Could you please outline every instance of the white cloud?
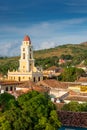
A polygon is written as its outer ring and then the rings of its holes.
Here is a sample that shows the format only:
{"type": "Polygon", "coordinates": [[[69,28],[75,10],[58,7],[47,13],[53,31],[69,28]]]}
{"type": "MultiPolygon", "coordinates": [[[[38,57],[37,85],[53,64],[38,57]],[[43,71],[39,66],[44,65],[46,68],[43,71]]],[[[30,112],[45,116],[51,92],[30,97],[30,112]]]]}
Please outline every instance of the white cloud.
{"type": "MultiPolygon", "coordinates": [[[[52,41],[48,42],[43,42],[40,44],[39,45],[39,49],[47,49],[52,48],[56,46],[55,42],[50,42],[52,41]]],[[[36,50],[38,50],[38,47],[36,47],[36,50]]]]}
{"type": "Polygon", "coordinates": [[[18,56],[20,53],[20,44],[16,42],[13,43],[15,44],[9,43],[3,43],[5,44],[1,43],[0,46],[0,56],[18,56]]]}
{"type": "Polygon", "coordinates": [[[57,21],[53,21],[37,23],[38,24],[27,25],[22,27],[8,26],[4,26],[4,25],[0,27],[0,55],[9,56],[19,55],[20,53],[20,46],[24,37],[26,34],[30,35],[30,37],[34,47],[34,49],[44,49],[56,46],[57,45],[68,43],[79,43],[85,41],[86,41],[87,37],[87,31],[87,27],[83,24],[87,22],[87,19],[85,18],[74,18],[76,19],[72,19],[57,21]]]}

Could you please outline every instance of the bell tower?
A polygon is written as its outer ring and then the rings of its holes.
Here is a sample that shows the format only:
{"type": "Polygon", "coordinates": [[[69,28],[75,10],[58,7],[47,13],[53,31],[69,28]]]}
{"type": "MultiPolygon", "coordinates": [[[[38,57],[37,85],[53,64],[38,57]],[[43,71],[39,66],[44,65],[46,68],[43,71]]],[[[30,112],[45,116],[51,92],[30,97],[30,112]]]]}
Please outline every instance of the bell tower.
{"type": "Polygon", "coordinates": [[[34,63],[33,54],[33,49],[30,38],[27,34],[24,38],[24,39],[21,46],[21,56],[19,62],[19,71],[22,72],[28,72],[33,71],[34,67],[34,63]]]}
{"type": "Polygon", "coordinates": [[[27,81],[32,80],[30,81],[37,82],[43,80],[43,74],[41,70],[40,70],[36,67],[35,67],[34,63],[33,52],[33,48],[32,46],[30,37],[27,35],[26,35],[23,40],[22,43],[21,47],[20,48],[21,52],[19,62],[19,68],[18,70],[8,71],[8,80],[12,81],[11,80],[15,81],[13,80],[18,81],[27,81]]]}

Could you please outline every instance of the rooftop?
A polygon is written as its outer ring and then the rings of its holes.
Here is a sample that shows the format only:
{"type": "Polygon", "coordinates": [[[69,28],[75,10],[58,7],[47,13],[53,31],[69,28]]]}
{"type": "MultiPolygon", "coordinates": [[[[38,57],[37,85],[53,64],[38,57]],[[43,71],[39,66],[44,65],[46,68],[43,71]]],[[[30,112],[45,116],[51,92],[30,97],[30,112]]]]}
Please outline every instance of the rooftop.
{"type": "Polygon", "coordinates": [[[64,99],[64,100],[68,100],[77,101],[83,101],[87,102],[87,96],[83,96],[77,95],[79,96],[69,96],[64,99]]]}
{"type": "Polygon", "coordinates": [[[23,83],[24,82],[14,81],[0,81],[0,85],[18,85],[23,83]]]}
{"type": "Polygon", "coordinates": [[[52,88],[58,88],[67,89],[68,87],[68,83],[62,82],[52,79],[47,79],[49,80],[44,80],[37,83],[39,85],[40,85],[52,88]]]}
{"type": "Polygon", "coordinates": [[[31,41],[29,36],[27,35],[25,36],[23,41],[31,41]]]}
{"type": "Polygon", "coordinates": [[[76,81],[79,82],[87,82],[87,77],[81,77],[76,81]]]}

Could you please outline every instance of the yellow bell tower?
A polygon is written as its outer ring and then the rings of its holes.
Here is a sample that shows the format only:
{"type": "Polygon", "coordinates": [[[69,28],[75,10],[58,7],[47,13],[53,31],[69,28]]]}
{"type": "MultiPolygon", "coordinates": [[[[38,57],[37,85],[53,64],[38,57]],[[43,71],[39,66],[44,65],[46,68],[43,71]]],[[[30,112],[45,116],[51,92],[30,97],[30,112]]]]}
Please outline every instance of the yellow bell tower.
{"type": "Polygon", "coordinates": [[[33,48],[31,44],[31,41],[29,36],[25,36],[23,42],[21,46],[21,57],[19,61],[19,71],[22,72],[28,72],[33,71],[34,67],[34,63],[33,54],[33,48]]]}
{"type": "Polygon", "coordinates": [[[27,34],[24,38],[24,39],[21,46],[21,55],[19,61],[19,66],[18,70],[8,71],[8,80],[22,81],[26,81],[31,80],[35,82],[37,82],[43,80],[43,74],[41,70],[39,70],[36,66],[35,68],[33,54],[33,49],[30,38],[27,34]]]}

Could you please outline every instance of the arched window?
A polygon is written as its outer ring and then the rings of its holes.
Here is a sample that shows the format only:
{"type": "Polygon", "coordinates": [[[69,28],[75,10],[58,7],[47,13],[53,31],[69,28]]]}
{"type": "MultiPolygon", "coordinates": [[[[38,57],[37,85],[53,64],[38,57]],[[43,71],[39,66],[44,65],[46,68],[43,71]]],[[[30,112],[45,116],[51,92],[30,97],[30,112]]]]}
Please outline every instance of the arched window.
{"type": "Polygon", "coordinates": [[[30,62],[30,72],[32,68],[32,64],[30,62]]]}
{"type": "Polygon", "coordinates": [[[40,81],[40,77],[38,77],[38,81],[40,81]]]}
{"type": "Polygon", "coordinates": [[[23,51],[25,51],[25,48],[23,48],[23,51]]]}
{"type": "Polygon", "coordinates": [[[34,83],[36,81],[34,76],[33,81],[34,83]]]}
{"type": "Polygon", "coordinates": [[[6,91],[8,91],[8,87],[6,87],[6,91]]]}
{"type": "Polygon", "coordinates": [[[18,81],[21,81],[21,79],[22,78],[18,77],[18,81]]]}
{"type": "Polygon", "coordinates": [[[14,90],[13,89],[12,85],[10,88],[10,91],[14,90]]]}
{"type": "Polygon", "coordinates": [[[30,55],[30,60],[31,58],[31,53],[30,55]]]}
{"type": "Polygon", "coordinates": [[[31,47],[30,50],[31,52],[31,47]]]}
{"type": "Polygon", "coordinates": [[[25,53],[23,53],[23,59],[25,59],[25,53]]]}

